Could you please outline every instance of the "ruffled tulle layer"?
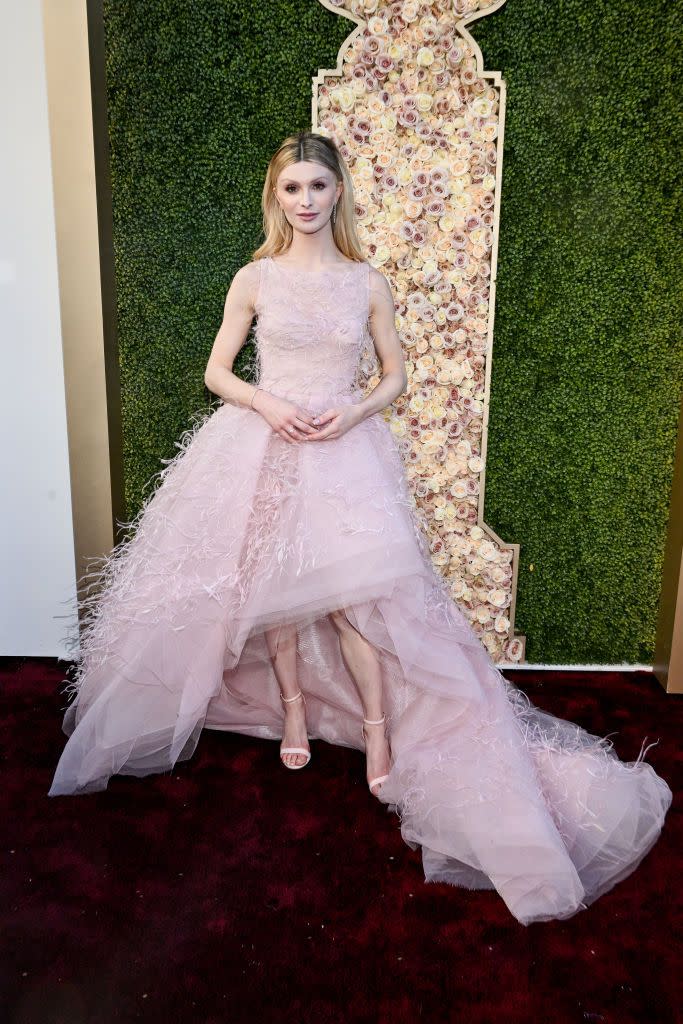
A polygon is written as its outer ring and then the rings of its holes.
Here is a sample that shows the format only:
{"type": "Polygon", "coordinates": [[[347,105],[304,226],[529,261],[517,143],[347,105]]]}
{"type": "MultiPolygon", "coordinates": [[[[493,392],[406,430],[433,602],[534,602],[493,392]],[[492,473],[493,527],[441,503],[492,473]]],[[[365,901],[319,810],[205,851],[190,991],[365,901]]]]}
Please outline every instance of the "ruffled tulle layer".
{"type": "Polygon", "coordinates": [[[307,697],[308,736],[360,749],[362,706],[328,613],[343,607],[350,622],[379,652],[393,764],[380,798],[400,817],[403,839],[413,848],[421,847],[426,880],[496,890],[521,923],[571,917],[634,870],[657,839],[672,797],[669,787],[643,759],[621,763],[610,742],[540,710],[501,675],[431,566],[394,442],[381,418],[372,416],[334,443],[286,444],[254,413],[225,406],[187,435],[129,536],[96,572],[104,588],[88,602],[81,662],[63,724],[68,738],[49,795],[84,793],[105,789],[113,773],[140,776],[165,771],[192,756],[203,728],[228,730],[274,740],[282,738],[283,713],[264,630],[285,623],[296,623],[299,681],[307,697]]]}

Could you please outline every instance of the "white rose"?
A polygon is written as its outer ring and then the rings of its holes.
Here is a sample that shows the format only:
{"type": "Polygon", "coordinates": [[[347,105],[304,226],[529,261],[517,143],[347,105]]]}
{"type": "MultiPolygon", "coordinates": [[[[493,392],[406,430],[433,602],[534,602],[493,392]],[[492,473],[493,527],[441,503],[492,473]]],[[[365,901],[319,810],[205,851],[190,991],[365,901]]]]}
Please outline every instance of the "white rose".
{"type": "MultiPolygon", "coordinates": [[[[435,59],[433,51],[428,47],[421,47],[418,51],[415,59],[418,66],[429,67],[435,59]]],[[[402,10],[402,12],[402,18],[404,15],[402,10]]]]}

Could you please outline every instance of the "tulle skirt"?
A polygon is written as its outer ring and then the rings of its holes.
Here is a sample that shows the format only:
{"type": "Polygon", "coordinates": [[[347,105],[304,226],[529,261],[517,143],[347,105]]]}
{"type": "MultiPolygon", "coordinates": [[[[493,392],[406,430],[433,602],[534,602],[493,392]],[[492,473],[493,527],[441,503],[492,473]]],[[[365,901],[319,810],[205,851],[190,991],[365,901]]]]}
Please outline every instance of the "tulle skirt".
{"type": "MultiPolygon", "coordinates": [[[[657,840],[672,799],[671,790],[646,761],[620,762],[610,741],[538,709],[502,675],[434,569],[393,435],[380,415],[371,416],[336,441],[285,443],[254,411],[225,404],[187,431],[125,538],[92,574],[98,585],[85,601],[80,660],[63,726],[68,738],[48,795],[82,794],[105,789],[112,774],[141,776],[167,771],[193,755],[203,727],[277,740],[282,736],[283,710],[264,630],[296,624],[299,684],[305,693],[309,737],[361,749],[362,705],[328,613],[343,608],[351,625],[375,647],[380,662],[393,765],[379,797],[399,817],[404,842],[422,853],[425,878],[474,889],[495,889],[521,924],[571,917],[632,872],[657,840]]],[[[359,396],[297,396],[312,413],[359,396]]]]}

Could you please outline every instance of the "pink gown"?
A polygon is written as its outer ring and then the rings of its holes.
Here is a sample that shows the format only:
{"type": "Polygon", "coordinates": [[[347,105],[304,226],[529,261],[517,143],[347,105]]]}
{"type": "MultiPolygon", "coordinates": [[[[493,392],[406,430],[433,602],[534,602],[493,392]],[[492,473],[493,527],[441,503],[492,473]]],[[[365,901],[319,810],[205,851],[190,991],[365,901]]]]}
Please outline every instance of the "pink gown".
{"type": "MultiPolygon", "coordinates": [[[[393,764],[380,798],[399,818],[404,842],[421,851],[425,878],[474,889],[495,889],[520,923],[566,918],[583,909],[633,871],[658,839],[673,794],[644,758],[621,763],[610,741],[542,711],[502,676],[432,565],[393,434],[380,414],[372,415],[336,440],[287,443],[252,409],[224,404],[184,433],[179,452],[161,472],[158,486],[134,521],[135,527],[102,563],[100,596],[90,600],[77,671],[62,726],[68,737],[48,795],[85,793],[106,789],[110,776],[161,773],[193,755],[203,727],[280,741],[284,714],[263,629],[296,622],[299,684],[306,694],[309,737],[363,750],[361,700],[341,655],[339,637],[327,613],[343,608],[352,625],[374,646],[380,659],[393,764]]],[[[368,334],[369,264],[361,262],[336,270],[302,271],[267,258],[260,260],[256,337],[259,385],[315,413],[363,398],[357,375],[368,334]]]]}

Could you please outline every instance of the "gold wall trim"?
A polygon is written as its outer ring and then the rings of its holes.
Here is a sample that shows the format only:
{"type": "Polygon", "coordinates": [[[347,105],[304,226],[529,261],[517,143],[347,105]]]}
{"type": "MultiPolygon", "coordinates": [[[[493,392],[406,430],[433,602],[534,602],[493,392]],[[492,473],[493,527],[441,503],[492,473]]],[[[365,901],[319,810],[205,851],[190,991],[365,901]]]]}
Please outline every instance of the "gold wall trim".
{"type": "Polygon", "coordinates": [[[86,571],[88,559],[110,551],[116,534],[116,518],[123,519],[123,488],[120,401],[115,323],[116,318],[104,60],[103,12],[101,0],[43,0],[42,8],[55,217],[61,329],[64,367],[75,563],[81,598],[80,576],[86,571]]]}
{"type": "Polygon", "coordinates": [[[683,402],[679,414],[676,451],[669,507],[669,519],[662,574],[662,585],[659,604],[655,646],[654,674],[668,693],[683,693],[683,402]]]}

